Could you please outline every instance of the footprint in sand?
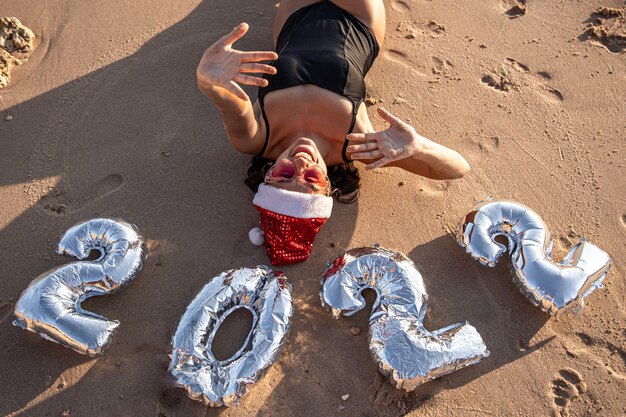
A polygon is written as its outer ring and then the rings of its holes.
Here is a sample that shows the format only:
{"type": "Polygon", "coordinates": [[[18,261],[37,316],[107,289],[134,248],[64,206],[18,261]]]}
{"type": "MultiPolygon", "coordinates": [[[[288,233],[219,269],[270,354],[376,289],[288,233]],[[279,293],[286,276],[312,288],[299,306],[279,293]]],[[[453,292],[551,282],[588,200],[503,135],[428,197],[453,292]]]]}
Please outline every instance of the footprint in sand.
{"type": "Polygon", "coordinates": [[[614,344],[609,341],[602,338],[596,338],[588,334],[581,332],[576,334],[584,345],[594,349],[594,355],[601,359],[602,364],[610,374],[616,374],[622,378],[626,378],[626,350],[623,348],[614,344]],[[601,355],[597,355],[597,353],[601,353],[601,355]]]}
{"type": "Polygon", "coordinates": [[[435,56],[432,56],[431,59],[433,62],[433,66],[432,70],[433,74],[438,75],[449,76],[453,69],[454,65],[452,61],[448,59],[435,56]]]}
{"type": "Polygon", "coordinates": [[[551,383],[551,387],[553,398],[553,406],[557,416],[561,416],[565,417],[570,415],[569,411],[572,401],[586,392],[586,386],[581,375],[577,371],[567,368],[559,371],[556,378],[551,383]]]}
{"type": "MultiPolygon", "coordinates": [[[[543,84],[539,84],[541,87],[539,94],[547,101],[554,104],[558,104],[564,100],[564,96],[559,90],[555,89],[543,84]]],[[[548,81],[552,80],[553,76],[550,72],[544,71],[540,71],[535,74],[542,79],[548,81]]]]}
{"type": "Polygon", "coordinates": [[[562,93],[558,90],[554,88],[545,85],[541,85],[539,90],[536,91],[548,102],[554,104],[558,104],[564,101],[564,97],[562,93]]]}
{"type": "MultiPolygon", "coordinates": [[[[415,21],[408,21],[400,20],[396,28],[396,31],[401,33],[405,39],[414,39],[425,36],[432,38],[437,38],[446,34],[446,27],[445,25],[434,20],[429,20],[422,23],[419,23],[415,21]]],[[[395,7],[400,10],[402,6],[395,7]]],[[[410,11],[407,8],[406,12],[410,11]]]]}
{"type": "Polygon", "coordinates": [[[111,174],[95,182],[83,195],[76,199],[76,203],[70,206],[67,202],[65,189],[55,189],[42,197],[39,204],[45,213],[53,215],[65,215],[68,209],[78,210],[87,205],[99,200],[116,191],[122,187],[124,180],[122,175],[116,174],[111,174]]]}
{"type": "Polygon", "coordinates": [[[433,36],[436,37],[443,35],[446,31],[446,26],[443,24],[433,20],[430,20],[426,25],[427,28],[431,31],[433,36]]]}
{"type": "Polygon", "coordinates": [[[513,68],[517,71],[522,73],[526,73],[530,72],[530,67],[512,58],[506,58],[507,61],[510,65],[513,68]]]}
{"type": "Polygon", "coordinates": [[[512,58],[507,58],[505,63],[500,68],[493,71],[482,76],[481,82],[498,91],[504,92],[508,92],[512,90],[519,90],[523,80],[521,74],[525,74],[531,72],[528,66],[519,62],[512,58]]]}
{"type": "Polygon", "coordinates": [[[409,70],[416,75],[422,76],[426,77],[426,74],[416,69],[413,64],[408,59],[408,55],[404,52],[399,50],[393,49],[388,49],[383,52],[383,57],[388,60],[398,64],[409,70]]]}
{"type": "Polygon", "coordinates": [[[405,2],[400,0],[395,0],[391,2],[391,8],[395,11],[399,13],[405,13],[411,10],[410,6],[405,2]]]}
{"type": "Polygon", "coordinates": [[[500,72],[491,73],[485,74],[481,77],[481,82],[491,88],[498,91],[503,92],[507,92],[518,87],[510,77],[505,73],[500,72]]]}
{"type": "Polygon", "coordinates": [[[472,143],[478,146],[481,152],[489,153],[494,152],[498,150],[500,145],[500,139],[496,136],[487,138],[485,137],[475,137],[477,138],[472,137],[471,140],[472,143]]]}
{"type": "Polygon", "coordinates": [[[553,77],[551,73],[546,71],[540,71],[536,73],[538,74],[537,75],[543,79],[547,80],[551,80],[553,77]]]}
{"type": "Polygon", "coordinates": [[[543,83],[553,78],[549,72],[541,71],[534,74],[528,65],[522,63],[512,58],[506,58],[506,62],[502,64],[500,68],[486,73],[481,78],[481,82],[487,86],[497,91],[507,93],[511,91],[521,91],[522,88],[529,88],[550,104],[559,104],[564,100],[564,96],[559,90],[543,83]]]}
{"type": "Polygon", "coordinates": [[[407,54],[401,51],[393,49],[389,49],[384,52],[384,55],[386,58],[396,62],[406,65],[401,61],[407,58],[407,54]]]}

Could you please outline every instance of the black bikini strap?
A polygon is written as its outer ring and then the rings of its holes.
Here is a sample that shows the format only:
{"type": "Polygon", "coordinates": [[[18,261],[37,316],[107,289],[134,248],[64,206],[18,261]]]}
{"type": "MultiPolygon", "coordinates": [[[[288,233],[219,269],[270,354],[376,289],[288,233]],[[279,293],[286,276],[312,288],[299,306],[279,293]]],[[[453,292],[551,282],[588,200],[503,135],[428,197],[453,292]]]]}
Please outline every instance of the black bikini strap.
{"type": "Polygon", "coordinates": [[[263,156],[264,153],[269,143],[270,129],[269,123],[264,109],[264,94],[259,94],[259,102],[263,119],[265,123],[266,131],[266,135],[264,144],[262,150],[256,155],[259,156],[263,156]]]}
{"type": "MultiPolygon", "coordinates": [[[[269,82],[268,86],[259,88],[259,92],[258,97],[262,115],[266,126],[266,133],[265,142],[261,151],[256,156],[262,156],[266,150],[269,142],[270,134],[270,127],[264,107],[264,96],[270,92],[275,90],[275,88],[272,84],[271,79],[267,78],[269,82]]],[[[313,11],[315,4],[310,4],[312,5],[304,6],[289,16],[282,29],[277,40],[277,47],[284,30],[288,27],[291,21],[296,17],[296,13],[298,13],[302,10],[308,9],[302,19],[297,22],[298,28],[309,14],[313,11]]],[[[292,32],[296,29],[294,28],[287,33],[287,37],[280,51],[277,51],[280,56],[285,49],[291,38],[292,32]]],[[[269,63],[273,66],[276,61],[275,59],[269,63]]]]}
{"type": "MultiPolygon", "coordinates": [[[[363,101],[362,97],[358,102],[356,102],[352,101],[353,107],[353,111],[351,124],[349,129],[348,134],[352,133],[353,130],[355,125],[359,107],[363,101]]],[[[346,138],[343,145],[342,152],[342,158],[346,163],[350,163],[352,161],[347,157],[346,153],[346,150],[349,142],[347,138],[346,138]]]]}

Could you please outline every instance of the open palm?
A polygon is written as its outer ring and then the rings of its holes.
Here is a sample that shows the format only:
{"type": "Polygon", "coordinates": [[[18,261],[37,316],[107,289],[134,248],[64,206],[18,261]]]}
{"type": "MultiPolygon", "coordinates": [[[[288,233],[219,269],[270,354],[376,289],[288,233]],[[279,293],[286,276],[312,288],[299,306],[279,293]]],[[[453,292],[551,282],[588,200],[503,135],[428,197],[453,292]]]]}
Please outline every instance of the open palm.
{"type": "Polygon", "coordinates": [[[391,162],[410,157],[417,151],[420,141],[423,138],[417,134],[414,128],[393,115],[380,106],[377,110],[380,116],[390,124],[389,128],[383,131],[371,133],[356,133],[350,134],[346,137],[350,142],[350,146],[347,147],[347,151],[352,154],[349,156],[354,160],[377,160],[365,166],[367,170],[381,167],[391,162]]]}
{"type": "Polygon", "coordinates": [[[242,23],[212,45],[204,52],[196,71],[198,87],[204,92],[215,86],[223,88],[243,100],[250,100],[239,84],[254,86],[267,86],[267,80],[250,74],[275,74],[276,70],[273,66],[259,63],[261,61],[273,60],[277,58],[277,53],[270,51],[260,51],[246,52],[233,49],[232,45],[246,34],[249,28],[248,24],[242,23]]]}

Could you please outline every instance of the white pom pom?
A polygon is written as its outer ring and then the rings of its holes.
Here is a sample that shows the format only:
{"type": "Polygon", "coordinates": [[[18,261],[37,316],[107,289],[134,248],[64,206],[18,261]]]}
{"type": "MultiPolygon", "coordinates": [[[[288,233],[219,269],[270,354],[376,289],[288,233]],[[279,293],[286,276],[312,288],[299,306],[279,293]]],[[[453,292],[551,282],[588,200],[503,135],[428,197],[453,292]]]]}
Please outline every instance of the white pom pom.
{"type": "Polygon", "coordinates": [[[249,238],[251,243],[257,246],[262,246],[265,241],[264,235],[262,231],[259,227],[255,227],[249,230],[249,238]]]}

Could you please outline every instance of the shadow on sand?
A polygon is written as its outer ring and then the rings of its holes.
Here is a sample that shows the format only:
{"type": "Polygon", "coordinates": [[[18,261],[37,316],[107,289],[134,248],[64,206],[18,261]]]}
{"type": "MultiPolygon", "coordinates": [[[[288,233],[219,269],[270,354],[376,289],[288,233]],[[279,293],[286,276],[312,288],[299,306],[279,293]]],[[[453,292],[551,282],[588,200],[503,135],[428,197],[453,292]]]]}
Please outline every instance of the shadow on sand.
{"type": "MultiPolygon", "coordinates": [[[[0,294],[0,415],[55,416],[68,409],[72,415],[154,415],[165,390],[170,338],[186,306],[205,283],[225,269],[268,263],[265,251],[248,243],[247,231],[258,223],[258,214],[251,204],[252,194],[242,183],[249,158],[234,151],[227,140],[218,113],[195,85],[195,66],[205,48],[243,19],[252,24],[251,32],[236,45],[243,50],[271,49],[271,27],[275,2],[244,1],[237,4],[240,16],[234,16],[231,1],[203,1],[183,20],[149,37],[136,52],[115,60],[106,55],[102,61],[112,62],[77,79],[0,112],[0,117],[10,113],[14,119],[1,125],[2,151],[0,167],[0,189],[30,199],[30,206],[0,230],[0,294]],[[105,355],[93,361],[11,325],[13,305],[31,280],[48,269],[73,261],[53,253],[59,236],[75,223],[97,215],[122,218],[137,225],[148,244],[150,256],[144,270],[130,286],[117,295],[89,300],[82,307],[122,322],[105,355]]],[[[318,238],[318,246],[327,247],[331,241],[341,248],[352,236],[358,204],[340,207],[318,238]]],[[[40,64],[33,76],[44,77],[47,67],[48,45],[40,45],[29,65],[40,64]]],[[[204,416],[204,408],[189,400],[189,408],[204,416]]],[[[306,276],[306,267],[293,267],[294,275],[306,276]]],[[[123,49],[112,55],[123,55],[123,49]]]]}

